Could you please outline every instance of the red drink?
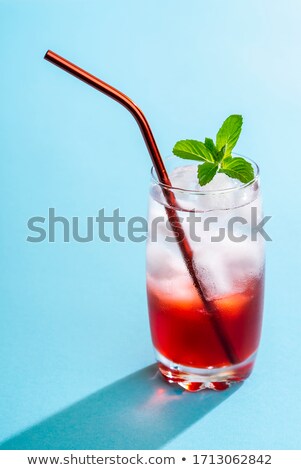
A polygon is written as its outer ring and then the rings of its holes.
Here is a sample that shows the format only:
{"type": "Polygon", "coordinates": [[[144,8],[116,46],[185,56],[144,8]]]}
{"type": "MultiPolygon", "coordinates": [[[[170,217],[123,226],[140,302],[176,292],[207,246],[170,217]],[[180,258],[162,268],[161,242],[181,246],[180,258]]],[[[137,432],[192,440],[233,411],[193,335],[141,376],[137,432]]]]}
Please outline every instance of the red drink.
{"type": "MultiPolygon", "coordinates": [[[[240,183],[229,191],[217,191],[213,196],[212,191],[207,194],[203,191],[199,196],[195,191],[189,192],[171,188],[181,209],[177,211],[192,249],[196,272],[203,285],[207,301],[214,305],[214,313],[208,311],[192,281],[177,244],[173,243],[170,238],[171,234],[166,223],[165,202],[160,191],[160,185],[156,184],[152,186],[149,214],[149,223],[156,223],[156,233],[151,229],[147,250],[147,288],[149,315],[152,339],[161,372],[168,381],[177,382],[186,389],[195,391],[204,388],[224,389],[232,382],[244,380],[251,373],[259,343],[261,331],[264,287],[264,252],[262,239],[253,240],[251,221],[251,208],[261,211],[258,181],[246,187],[240,183]],[[195,226],[192,234],[187,219],[192,212],[200,216],[203,225],[195,226]],[[233,218],[242,222],[235,234],[225,232],[233,218]],[[233,353],[232,359],[216,329],[216,321],[233,353]],[[217,225],[211,231],[207,230],[205,219],[215,215],[217,225]],[[195,239],[196,232],[201,235],[200,240],[195,239]],[[156,222],[161,216],[162,222],[156,222]],[[214,322],[211,315],[216,315],[214,322]],[[221,239],[216,243],[219,235],[221,239]]],[[[171,177],[175,187],[181,187],[176,180],[177,173],[172,173],[171,177]]],[[[177,174],[182,178],[185,171],[190,172],[190,167],[186,167],[177,174]]]]}
{"type": "MultiPolygon", "coordinates": [[[[192,368],[216,368],[232,365],[220,343],[209,316],[193,285],[187,288],[185,298],[177,297],[176,292],[170,294],[161,292],[149,281],[147,286],[149,313],[152,338],[154,346],[159,354],[169,359],[176,364],[180,364],[192,368]]],[[[231,295],[215,300],[220,315],[219,319],[235,352],[241,363],[245,361],[255,353],[258,347],[261,329],[264,281],[263,277],[251,281],[244,292],[231,295]]],[[[244,372],[244,376],[249,370],[244,372]]]]}

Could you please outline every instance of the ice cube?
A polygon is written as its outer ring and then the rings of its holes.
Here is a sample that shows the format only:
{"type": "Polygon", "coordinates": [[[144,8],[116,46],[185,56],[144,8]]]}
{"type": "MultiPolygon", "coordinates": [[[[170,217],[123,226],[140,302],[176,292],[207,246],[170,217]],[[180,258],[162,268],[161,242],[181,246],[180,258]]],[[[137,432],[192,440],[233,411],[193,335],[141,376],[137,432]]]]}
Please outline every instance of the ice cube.
{"type": "Polygon", "coordinates": [[[186,275],[187,269],[184,262],[178,247],[176,243],[174,244],[176,248],[176,252],[170,250],[166,245],[164,246],[157,242],[148,242],[147,247],[147,271],[153,278],[157,280],[164,279],[166,280],[181,276],[186,275]]]}
{"type": "Polygon", "coordinates": [[[226,238],[222,242],[214,243],[201,243],[198,245],[194,245],[194,262],[199,277],[205,285],[207,295],[209,299],[219,298],[228,295],[241,292],[245,289],[245,285],[250,279],[260,276],[263,268],[264,256],[264,247],[262,241],[254,242],[249,238],[240,243],[232,241],[226,238]]]}

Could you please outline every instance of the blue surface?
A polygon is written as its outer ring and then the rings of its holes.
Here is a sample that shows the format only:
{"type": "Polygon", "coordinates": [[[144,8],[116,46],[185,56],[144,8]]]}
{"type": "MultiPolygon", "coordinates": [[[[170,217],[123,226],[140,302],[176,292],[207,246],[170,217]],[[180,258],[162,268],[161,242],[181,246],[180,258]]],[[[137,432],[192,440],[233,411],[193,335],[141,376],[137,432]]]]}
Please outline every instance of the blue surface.
{"type": "Polygon", "coordinates": [[[0,436],[2,447],[147,448],[184,449],[300,449],[300,318],[299,298],[300,268],[300,154],[299,147],[301,100],[300,30],[301,2],[252,1],[138,1],[2,1],[0,5],[1,29],[1,123],[0,127],[1,169],[1,249],[0,436]],[[120,106],[43,60],[43,56],[48,47],[119,88],[135,100],[146,113],[163,154],[167,156],[178,138],[200,138],[214,133],[222,120],[231,113],[242,113],[246,124],[236,151],[254,158],[260,164],[266,213],[273,216],[268,228],[273,240],[267,247],[267,276],[265,316],[261,348],[253,375],[244,385],[219,394],[209,393],[189,395],[163,384],[149,365],[154,362],[148,324],[144,280],[144,243],[119,242],[64,243],[61,236],[56,243],[28,243],[27,218],[37,215],[47,217],[48,207],[54,207],[58,215],[86,217],[104,207],[108,215],[118,206],[123,216],[146,215],[149,177],[149,159],[137,126],[130,115],[120,106]],[[66,436],[59,443],[54,436],[66,436]],[[145,429],[144,438],[136,432],[145,429]]]}

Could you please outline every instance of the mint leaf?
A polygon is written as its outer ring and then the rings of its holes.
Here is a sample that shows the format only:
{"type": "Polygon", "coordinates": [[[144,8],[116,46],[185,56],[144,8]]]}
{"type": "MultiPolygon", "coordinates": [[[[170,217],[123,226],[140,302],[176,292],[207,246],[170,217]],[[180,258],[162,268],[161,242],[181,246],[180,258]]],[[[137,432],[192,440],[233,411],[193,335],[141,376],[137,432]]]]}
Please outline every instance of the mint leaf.
{"type": "Polygon", "coordinates": [[[198,173],[197,173],[200,186],[203,186],[207,184],[213,179],[216,174],[218,170],[218,166],[216,163],[206,162],[198,166],[198,173]]]}
{"type": "Polygon", "coordinates": [[[254,179],[254,171],[252,165],[243,158],[239,157],[233,158],[228,158],[223,161],[219,172],[224,173],[230,177],[235,178],[239,180],[244,183],[248,183],[254,179]]]}
{"type": "Polygon", "coordinates": [[[218,152],[226,145],[225,157],[230,156],[232,151],[236,144],[240,135],[243,121],[242,115],[230,115],[224,122],[221,127],[217,134],[216,139],[216,145],[218,152]]]}
{"type": "Polygon", "coordinates": [[[205,145],[205,144],[199,141],[193,140],[181,140],[176,143],[173,149],[173,153],[177,156],[184,159],[209,162],[214,162],[214,158],[210,151],[205,145]]]}
{"type": "Polygon", "coordinates": [[[211,153],[214,158],[215,160],[217,155],[217,150],[215,146],[214,142],[211,138],[207,138],[206,136],[204,143],[206,147],[211,153]]]}
{"type": "Polygon", "coordinates": [[[228,157],[225,157],[226,148],[226,144],[225,146],[223,146],[221,150],[219,152],[218,151],[216,156],[215,158],[217,162],[221,162],[224,158],[226,158],[228,157]]]}

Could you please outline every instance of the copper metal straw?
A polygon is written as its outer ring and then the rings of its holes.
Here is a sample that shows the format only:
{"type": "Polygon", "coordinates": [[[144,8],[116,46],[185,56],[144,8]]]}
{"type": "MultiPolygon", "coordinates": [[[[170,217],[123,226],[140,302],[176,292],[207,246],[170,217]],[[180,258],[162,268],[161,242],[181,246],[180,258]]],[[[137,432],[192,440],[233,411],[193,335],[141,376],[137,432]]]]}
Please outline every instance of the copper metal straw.
{"type": "MultiPolygon", "coordinates": [[[[55,53],[48,50],[44,57],[45,59],[105,94],[124,106],[133,116],[138,124],[147,147],[160,183],[171,187],[171,183],[155,140],[150,127],[143,113],[133,101],[123,93],[55,53]]],[[[177,206],[176,199],[172,191],[163,186],[162,190],[167,203],[166,211],[170,225],[173,231],[181,252],[189,273],[206,310],[209,314],[218,338],[229,360],[233,364],[238,363],[239,361],[224,329],[221,320],[218,310],[213,302],[206,299],[203,284],[196,274],[193,262],[193,253],[179,218],[176,210],[177,206]]]]}

